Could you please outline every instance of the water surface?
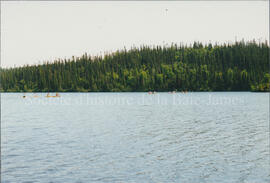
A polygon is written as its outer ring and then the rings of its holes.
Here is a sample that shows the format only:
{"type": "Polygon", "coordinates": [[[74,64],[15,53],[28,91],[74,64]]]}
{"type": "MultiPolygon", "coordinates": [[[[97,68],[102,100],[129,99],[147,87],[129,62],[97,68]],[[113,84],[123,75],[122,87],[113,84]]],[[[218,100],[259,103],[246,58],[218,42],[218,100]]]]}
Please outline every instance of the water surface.
{"type": "Polygon", "coordinates": [[[201,93],[178,93],[174,94],[164,93],[159,93],[152,95],[145,93],[61,93],[61,98],[46,98],[44,93],[27,93],[26,98],[22,98],[22,94],[15,93],[1,94],[1,160],[2,165],[1,176],[2,182],[53,182],[57,183],[92,182],[145,182],[218,183],[270,183],[269,146],[269,94],[265,93],[233,92],[224,92],[211,93],[203,92],[201,93]]]}

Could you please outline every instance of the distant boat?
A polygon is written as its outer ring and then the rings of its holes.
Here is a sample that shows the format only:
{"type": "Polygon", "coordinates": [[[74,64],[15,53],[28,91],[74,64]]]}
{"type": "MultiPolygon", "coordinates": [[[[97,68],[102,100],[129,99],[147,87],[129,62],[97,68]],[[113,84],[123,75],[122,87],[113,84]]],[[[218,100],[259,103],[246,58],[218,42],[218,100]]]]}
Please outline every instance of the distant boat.
{"type": "Polygon", "coordinates": [[[57,92],[55,96],[50,96],[49,92],[46,96],[47,97],[60,97],[60,96],[57,92]]]}

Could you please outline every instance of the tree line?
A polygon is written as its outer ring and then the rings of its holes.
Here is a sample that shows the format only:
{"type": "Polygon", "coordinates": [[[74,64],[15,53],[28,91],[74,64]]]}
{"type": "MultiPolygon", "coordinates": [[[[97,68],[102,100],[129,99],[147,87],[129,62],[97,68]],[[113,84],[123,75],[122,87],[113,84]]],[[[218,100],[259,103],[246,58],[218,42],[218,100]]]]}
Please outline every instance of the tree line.
{"type": "Polygon", "coordinates": [[[70,59],[57,59],[53,63],[45,62],[39,65],[26,65],[21,67],[7,68],[1,68],[0,78],[1,82],[0,90],[6,92],[96,92],[145,91],[269,91],[270,74],[269,73],[269,47],[267,42],[245,41],[221,44],[203,44],[199,42],[195,42],[191,45],[177,44],[173,44],[169,46],[146,46],[134,47],[128,50],[124,49],[101,56],[90,56],[85,54],[80,57],[73,57],[70,59]]]}

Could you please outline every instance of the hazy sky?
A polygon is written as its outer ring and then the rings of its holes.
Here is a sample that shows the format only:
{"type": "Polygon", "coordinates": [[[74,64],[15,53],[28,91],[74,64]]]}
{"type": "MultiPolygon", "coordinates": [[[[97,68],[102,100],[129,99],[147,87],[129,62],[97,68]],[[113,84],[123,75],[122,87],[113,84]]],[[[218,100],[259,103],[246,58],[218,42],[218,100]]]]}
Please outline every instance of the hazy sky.
{"type": "Polygon", "coordinates": [[[181,42],[188,43],[195,41],[210,42],[221,42],[234,41],[237,36],[238,41],[243,38],[246,40],[257,39],[265,40],[269,38],[269,1],[239,1],[235,2],[229,1],[217,2],[219,1],[178,1],[170,2],[166,1],[130,2],[114,2],[110,1],[104,2],[73,2],[69,1],[55,2],[19,2],[1,2],[1,67],[19,66],[26,64],[34,64],[41,63],[46,60],[52,61],[56,58],[70,58],[72,55],[79,56],[86,52],[93,55],[100,54],[106,51],[110,52],[124,47],[129,48],[133,45],[138,46],[143,44],[152,45],[161,45],[172,42],[177,43],[181,42]]]}

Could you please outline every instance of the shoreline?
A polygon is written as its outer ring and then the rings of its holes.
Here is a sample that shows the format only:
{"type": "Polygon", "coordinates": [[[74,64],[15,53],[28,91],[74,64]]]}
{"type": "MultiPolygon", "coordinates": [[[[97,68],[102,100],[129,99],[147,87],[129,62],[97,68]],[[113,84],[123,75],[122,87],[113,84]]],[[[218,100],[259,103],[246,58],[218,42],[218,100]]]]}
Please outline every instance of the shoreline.
{"type": "MultiPolygon", "coordinates": [[[[73,92],[65,91],[44,91],[40,92],[26,91],[4,91],[6,92],[0,91],[0,93],[33,93],[148,93],[148,91],[119,91],[115,92],[109,91],[77,91],[73,92]]],[[[270,91],[189,91],[186,93],[184,94],[191,93],[210,93],[208,92],[214,93],[218,93],[225,92],[229,93],[233,92],[236,93],[244,92],[257,93],[270,93],[270,91]]],[[[161,93],[168,93],[172,91],[156,91],[154,92],[161,93]]],[[[175,93],[171,93],[171,94],[180,93],[185,93],[181,91],[176,91],[175,93]]]]}

